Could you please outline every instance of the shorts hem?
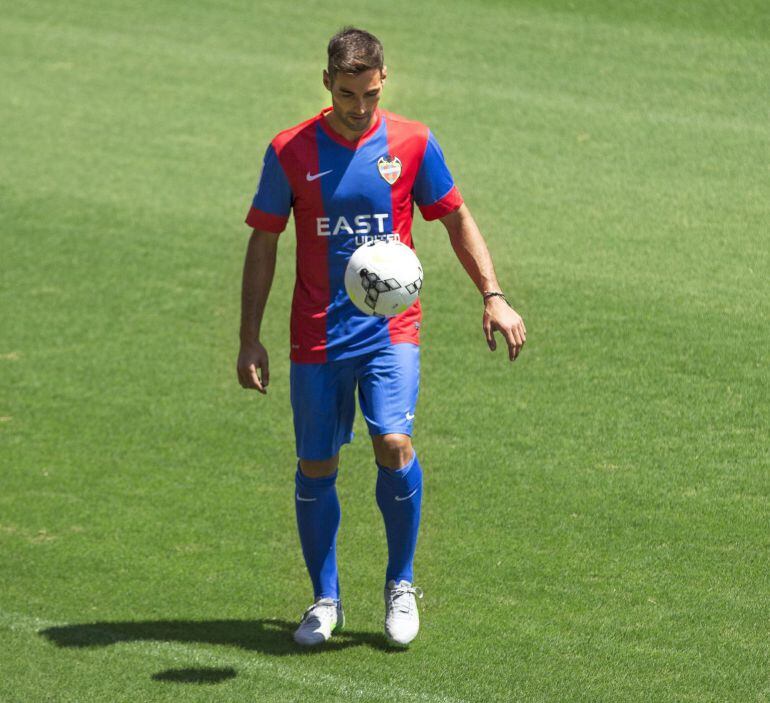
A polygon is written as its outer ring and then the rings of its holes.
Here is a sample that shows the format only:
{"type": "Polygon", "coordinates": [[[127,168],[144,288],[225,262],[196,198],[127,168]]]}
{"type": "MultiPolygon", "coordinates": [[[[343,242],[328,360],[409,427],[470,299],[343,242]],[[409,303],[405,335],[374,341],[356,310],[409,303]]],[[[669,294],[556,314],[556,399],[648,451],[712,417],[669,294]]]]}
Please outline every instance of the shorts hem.
{"type": "Polygon", "coordinates": [[[350,437],[344,440],[337,446],[336,450],[333,449],[331,454],[317,458],[314,456],[303,456],[300,452],[298,447],[295,448],[298,460],[315,461],[325,461],[332,458],[340,453],[340,451],[343,446],[352,442],[354,438],[354,434],[352,431],[350,437]]]}
{"type": "Polygon", "coordinates": [[[369,425],[369,436],[392,434],[403,434],[412,437],[413,433],[413,427],[407,426],[394,427],[392,426],[386,426],[380,427],[369,425]]]}

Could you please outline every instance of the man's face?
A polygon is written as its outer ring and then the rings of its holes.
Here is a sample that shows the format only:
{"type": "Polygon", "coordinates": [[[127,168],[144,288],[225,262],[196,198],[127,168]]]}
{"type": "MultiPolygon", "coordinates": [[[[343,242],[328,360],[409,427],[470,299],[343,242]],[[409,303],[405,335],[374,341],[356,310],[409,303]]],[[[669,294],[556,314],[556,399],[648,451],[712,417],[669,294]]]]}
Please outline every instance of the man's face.
{"type": "Polygon", "coordinates": [[[369,126],[374,112],[379,102],[384,82],[387,74],[384,66],[381,72],[379,69],[371,69],[356,75],[337,73],[332,81],[328,73],[324,71],[323,79],[325,87],[331,92],[333,109],[334,114],[344,127],[356,133],[364,132],[369,126]]]}

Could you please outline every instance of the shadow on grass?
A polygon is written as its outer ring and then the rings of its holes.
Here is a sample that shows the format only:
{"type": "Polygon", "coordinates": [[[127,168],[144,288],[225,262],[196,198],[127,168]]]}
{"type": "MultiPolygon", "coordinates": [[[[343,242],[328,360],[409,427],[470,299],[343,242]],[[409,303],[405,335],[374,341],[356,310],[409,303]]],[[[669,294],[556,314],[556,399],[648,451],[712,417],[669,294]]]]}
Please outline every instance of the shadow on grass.
{"type": "Polygon", "coordinates": [[[215,684],[233,678],[237,675],[234,668],[204,668],[170,669],[153,675],[152,679],[157,681],[192,684],[215,684]]]}
{"type": "Polygon", "coordinates": [[[292,635],[297,623],[274,619],[252,620],[222,620],[200,621],[169,620],[127,622],[99,622],[51,627],[39,631],[40,635],[60,647],[79,648],[107,646],[121,642],[144,641],[199,643],[231,646],[276,656],[307,655],[346,649],[350,647],[365,646],[389,653],[396,653],[400,650],[389,647],[383,635],[345,630],[336,634],[333,639],[320,647],[302,648],[294,643],[292,635]]]}

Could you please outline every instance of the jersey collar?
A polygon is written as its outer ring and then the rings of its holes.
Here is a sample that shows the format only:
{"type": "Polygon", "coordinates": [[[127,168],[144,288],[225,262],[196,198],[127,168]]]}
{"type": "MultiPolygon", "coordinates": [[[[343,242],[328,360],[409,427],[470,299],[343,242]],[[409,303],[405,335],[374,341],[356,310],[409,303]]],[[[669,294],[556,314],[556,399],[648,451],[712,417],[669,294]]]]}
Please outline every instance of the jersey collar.
{"type": "Polygon", "coordinates": [[[378,108],[375,114],[376,116],[374,122],[361,137],[354,141],[349,141],[340,135],[331,128],[325,118],[326,115],[334,109],[330,106],[322,110],[318,117],[321,128],[327,136],[335,142],[352,150],[356,150],[372,137],[378,129],[382,121],[382,113],[378,108]]]}

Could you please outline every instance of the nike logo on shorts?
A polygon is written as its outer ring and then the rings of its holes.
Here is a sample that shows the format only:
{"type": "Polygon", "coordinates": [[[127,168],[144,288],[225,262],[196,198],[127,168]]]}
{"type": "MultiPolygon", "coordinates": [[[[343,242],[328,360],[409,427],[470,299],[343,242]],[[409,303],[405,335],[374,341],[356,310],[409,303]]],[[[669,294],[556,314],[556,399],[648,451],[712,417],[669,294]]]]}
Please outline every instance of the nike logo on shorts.
{"type": "Polygon", "coordinates": [[[321,177],[330,173],[334,170],[332,169],[326,171],[320,172],[316,174],[311,175],[310,171],[306,173],[306,179],[309,183],[321,177]]]}
{"type": "Polygon", "coordinates": [[[297,492],[296,497],[297,501],[306,502],[313,502],[317,500],[317,498],[307,498],[301,497],[297,492]]]}
{"type": "Polygon", "coordinates": [[[408,499],[415,495],[419,488],[415,488],[411,493],[406,496],[402,497],[398,496],[395,496],[395,500],[398,501],[403,501],[408,499]]]}

